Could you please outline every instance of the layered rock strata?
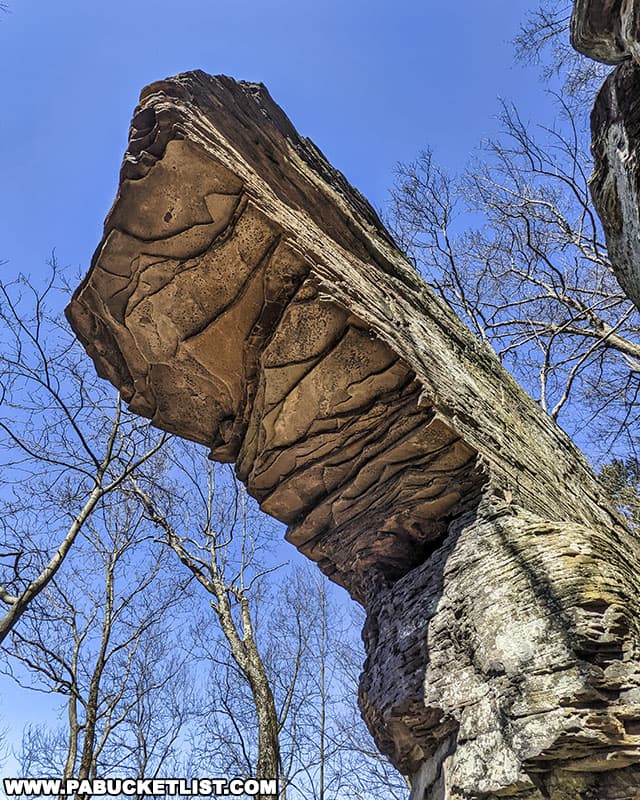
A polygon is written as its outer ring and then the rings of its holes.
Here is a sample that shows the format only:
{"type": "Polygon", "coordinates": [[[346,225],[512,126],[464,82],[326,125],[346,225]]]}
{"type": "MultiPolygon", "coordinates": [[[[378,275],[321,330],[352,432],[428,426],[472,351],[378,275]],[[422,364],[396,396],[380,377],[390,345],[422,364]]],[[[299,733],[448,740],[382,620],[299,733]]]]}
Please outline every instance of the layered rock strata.
{"type": "Polygon", "coordinates": [[[479,798],[635,798],[640,784],[640,700],[638,547],[611,508],[580,453],[412,270],[369,205],[308,139],[301,138],[263,86],[192,72],[145,88],[133,120],[118,193],[88,275],[77,291],[66,313],[101,375],[114,382],[134,409],[162,428],[206,445],[215,460],[231,462],[262,509],[288,524],[287,537],[366,608],[366,661],[360,687],[361,710],[382,752],[413,781],[413,800],[479,798]]]}

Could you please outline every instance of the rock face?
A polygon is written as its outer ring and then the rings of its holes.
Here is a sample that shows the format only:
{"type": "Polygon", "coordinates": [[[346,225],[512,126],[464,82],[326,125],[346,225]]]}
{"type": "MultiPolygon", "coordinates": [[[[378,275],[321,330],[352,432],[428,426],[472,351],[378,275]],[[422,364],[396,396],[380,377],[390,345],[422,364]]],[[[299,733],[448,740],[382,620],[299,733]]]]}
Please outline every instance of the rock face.
{"type": "Polygon", "coordinates": [[[609,255],[619,283],[638,308],[640,308],[640,171],[638,160],[640,145],[640,67],[633,61],[628,61],[616,68],[606,80],[598,95],[592,114],[592,150],[594,157],[594,170],[590,180],[591,192],[605,231],[609,255]]]}
{"type": "Polygon", "coordinates": [[[592,115],[592,149],[594,157],[594,171],[590,181],[592,196],[603,225],[612,266],[622,288],[640,310],[640,167],[638,161],[638,150],[640,146],[640,28],[640,2],[636,0],[576,0],[572,20],[572,41],[578,51],[598,61],[619,65],[607,78],[596,100],[592,115]]]}
{"type": "Polygon", "coordinates": [[[580,453],[409,267],[372,209],[308,140],[300,137],[263,87],[195,72],[147,86],[133,118],[117,196],[90,271],[68,308],[68,317],[101,373],[119,387],[133,409],[160,427],[209,446],[214,459],[231,462],[262,509],[288,524],[287,538],[366,607],[366,659],[360,687],[361,709],[379,747],[412,780],[414,800],[493,798],[629,800],[640,797],[639,549],[611,508],[580,453]]]}
{"type": "Polygon", "coordinates": [[[571,37],[574,48],[581,53],[603,63],[616,64],[640,53],[640,3],[636,0],[575,0],[571,23],[571,37]]]}

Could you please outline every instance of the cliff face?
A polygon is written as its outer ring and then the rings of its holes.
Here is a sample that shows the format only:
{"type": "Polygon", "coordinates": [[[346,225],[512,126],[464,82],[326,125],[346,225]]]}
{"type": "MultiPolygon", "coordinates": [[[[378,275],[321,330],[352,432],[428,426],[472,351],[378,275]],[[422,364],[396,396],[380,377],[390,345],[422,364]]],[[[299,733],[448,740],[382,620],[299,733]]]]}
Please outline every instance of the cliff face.
{"type": "Polygon", "coordinates": [[[604,229],[612,266],[620,285],[636,306],[640,309],[640,170],[638,162],[638,149],[640,145],[640,27],[640,3],[635,0],[618,1],[606,0],[579,0],[574,5],[572,20],[572,41],[578,51],[596,60],[618,65],[607,78],[596,100],[591,119],[594,168],[590,183],[593,198],[604,229]]]}
{"type": "Polygon", "coordinates": [[[640,4],[635,0],[575,0],[571,23],[572,44],[577,51],[598,61],[609,64],[617,64],[640,53],[640,4]]]}
{"type": "Polygon", "coordinates": [[[616,517],[580,453],[409,267],[372,209],[308,140],[300,137],[263,87],[195,72],[147,86],[133,120],[118,193],[90,271],[68,307],[68,317],[102,375],[117,385],[133,408],[160,427],[209,446],[213,459],[230,462],[264,510],[289,525],[286,537],[366,608],[366,661],[360,688],[360,707],[379,746],[412,781],[414,800],[468,798],[635,798],[640,796],[639,548],[616,517]]]}

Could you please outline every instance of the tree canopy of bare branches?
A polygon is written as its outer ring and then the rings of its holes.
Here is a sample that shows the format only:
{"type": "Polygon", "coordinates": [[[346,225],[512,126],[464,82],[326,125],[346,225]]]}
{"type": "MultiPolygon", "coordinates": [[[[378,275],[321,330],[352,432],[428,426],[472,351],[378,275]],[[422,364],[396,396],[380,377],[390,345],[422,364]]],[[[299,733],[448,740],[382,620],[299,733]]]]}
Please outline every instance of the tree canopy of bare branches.
{"type": "Polygon", "coordinates": [[[534,126],[522,118],[515,107],[504,102],[501,113],[502,135],[485,143],[480,155],[460,178],[452,177],[438,167],[431,152],[425,151],[415,162],[399,166],[392,196],[391,222],[398,239],[412,257],[417,267],[481,338],[492,345],[504,363],[552,416],[602,458],[614,442],[631,448],[637,434],[634,408],[637,400],[640,359],[640,321],[638,314],[613,277],[600,225],[592,204],[588,186],[590,164],[583,133],[569,106],[558,97],[559,117],[554,127],[534,126]]]}
{"type": "Polygon", "coordinates": [[[150,428],[148,423],[126,412],[119,397],[93,373],[56,307],[65,295],[54,260],[47,283],[39,288],[24,277],[0,285],[0,609],[0,643],[18,622],[27,608],[55,577],[83,527],[104,501],[157,454],[166,438],[150,428]]]}
{"type": "Polygon", "coordinates": [[[555,84],[562,92],[573,113],[579,115],[584,125],[592,105],[594,93],[605,77],[607,69],[604,65],[580,55],[572,46],[570,34],[573,3],[567,0],[543,0],[528,13],[514,42],[516,56],[519,61],[540,66],[542,79],[549,84],[555,84]]]}
{"type": "Polygon", "coordinates": [[[217,763],[224,773],[280,779],[280,798],[359,798],[356,785],[395,788],[397,797],[406,796],[407,784],[377,752],[354,706],[356,676],[363,658],[361,647],[353,648],[353,631],[327,594],[326,580],[307,567],[295,569],[280,561],[272,523],[258,513],[229,469],[211,464],[194,446],[172,443],[170,479],[146,484],[132,479],[132,494],[140,500],[150,521],[158,527],[160,537],[203,591],[212,615],[197,618],[195,650],[211,676],[201,704],[194,755],[198,764],[217,763]]]}
{"type": "Polygon", "coordinates": [[[20,624],[12,630],[3,669],[21,686],[64,697],[65,725],[51,732],[44,724],[27,729],[20,756],[25,774],[84,779],[115,776],[151,777],[178,755],[176,742],[192,712],[193,696],[188,689],[188,651],[181,651],[176,642],[176,616],[185,613],[185,589],[189,579],[177,580],[167,568],[167,554],[156,546],[140,508],[131,501],[115,496],[87,521],[65,563],[64,573],[58,572],[27,608],[20,624]]]}

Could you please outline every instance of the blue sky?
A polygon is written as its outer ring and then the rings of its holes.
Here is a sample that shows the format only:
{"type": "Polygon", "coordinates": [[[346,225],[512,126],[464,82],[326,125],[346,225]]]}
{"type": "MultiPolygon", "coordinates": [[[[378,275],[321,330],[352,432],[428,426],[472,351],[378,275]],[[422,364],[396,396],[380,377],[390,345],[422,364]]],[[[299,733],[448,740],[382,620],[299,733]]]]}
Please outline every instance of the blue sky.
{"type": "Polygon", "coordinates": [[[377,208],[384,204],[396,161],[412,159],[427,143],[447,166],[460,168],[479,139],[493,130],[498,96],[518,98],[533,117],[544,100],[535,70],[514,65],[511,42],[532,1],[518,0],[448,4],[429,0],[291,2],[200,0],[91,3],[79,0],[15,0],[0,21],[0,55],[3,71],[3,112],[0,119],[0,157],[2,171],[0,259],[10,260],[4,273],[20,270],[37,273],[54,247],[61,262],[84,269],[100,236],[102,221],[113,199],[130,117],[141,87],[156,79],[192,68],[264,82],[302,134],[310,136],[377,208]]]}
{"type": "MultiPolygon", "coordinates": [[[[303,135],[309,136],[378,209],[384,206],[397,161],[413,159],[427,144],[448,168],[461,169],[479,140],[496,129],[497,97],[518,100],[527,119],[543,115],[546,102],[535,69],[514,65],[511,41],[533,3],[522,0],[455,3],[409,0],[326,0],[322,3],[305,0],[198,0],[95,3],[77,0],[10,0],[10,12],[0,18],[3,109],[0,118],[0,161],[2,168],[0,259],[5,280],[21,270],[37,277],[54,247],[60,262],[84,271],[101,234],[102,222],[113,200],[130,117],[141,88],[155,79],[193,68],[264,83],[303,135]]],[[[0,719],[17,735],[23,721],[36,720],[44,708],[41,697],[31,701],[5,681],[0,687],[0,719]]]]}

